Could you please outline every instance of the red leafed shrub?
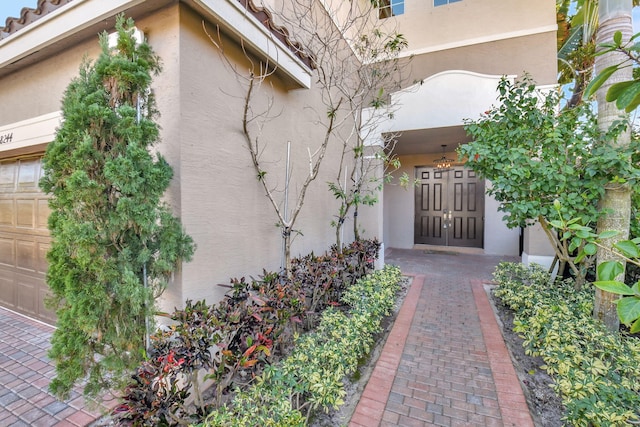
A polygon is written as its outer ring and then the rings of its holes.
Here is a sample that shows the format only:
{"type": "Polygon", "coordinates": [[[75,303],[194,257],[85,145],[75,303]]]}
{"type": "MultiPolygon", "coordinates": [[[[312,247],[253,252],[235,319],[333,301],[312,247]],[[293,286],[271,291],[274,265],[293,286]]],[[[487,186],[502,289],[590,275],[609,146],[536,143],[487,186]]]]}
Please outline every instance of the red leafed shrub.
{"type": "Polygon", "coordinates": [[[372,271],[380,248],[379,241],[356,241],[340,252],[335,249],[321,256],[310,255],[293,260],[292,277],[264,271],[260,279],[232,279],[229,293],[217,304],[211,307],[203,301],[195,302],[187,301],[184,309],[175,311],[170,317],[172,325],[152,335],[146,361],[139,366],[122,395],[122,402],[111,414],[122,425],[175,425],[199,422],[210,409],[221,405],[231,388],[249,384],[266,366],[289,352],[293,344],[294,333],[301,327],[313,327],[320,312],[330,305],[338,305],[342,294],[361,277],[372,271]],[[212,397],[205,399],[201,390],[198,375],[214,382],[212,397]]]}

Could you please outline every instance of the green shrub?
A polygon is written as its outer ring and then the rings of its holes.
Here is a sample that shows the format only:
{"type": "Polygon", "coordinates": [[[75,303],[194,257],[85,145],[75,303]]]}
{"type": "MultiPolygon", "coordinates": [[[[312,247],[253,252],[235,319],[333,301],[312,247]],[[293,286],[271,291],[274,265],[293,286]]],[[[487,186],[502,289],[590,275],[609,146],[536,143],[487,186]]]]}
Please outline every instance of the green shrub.
{"type": "Polygon", "coordinates": [[[48,263],[47,280],[52,296],[46,303],[56,311],[57,322],[48,356],[56,364],[56,377],[50,382],[49,389],[59,397],[67,397],[75,384],[83,383],[86,396],[98,396],[122,386],[128,375],[143,359],[148,320],[152,318],[157,300],[182,262],[190,259],[195,249],[192,239],[184,233],[179,220],[162,200],[173,176],[172,168],[153,146],[159,139],[154,97],[150,88],[152,77],[161,70],[159,59],[147,43],[137,44],[133,36],[134,22],[119,14],[116,19],[117,47],[109,47],[107,32],[100,34],[101,54],[95,62],[85,61],[66,89],[62,102],[63,119],[43,158],[43,175],[39,187],[51,196],[48,201],[51,212],[48,222],[53,244],[47,254],[48,263]]]}
{"type": "Polygon", "coordinates": [[[638,409],[640,404],[640,344],[636,338],[608,332],[605,326],[591,317],[593,306],[593,287],[586,287],[577,291],[570,281],[562,281],[551,287],[549,275],[539,267],[528,268],[520,264],[503,263],[498,266],[494,276],[498,284],[494,294],[507,306],[515,311],[514,329],[524,340],[523,344],[527,354],[541,357],[545,363],[542,367],[552,376],[555,382],[551,386],[562,399],[566,409],[564,419],[568,424],[576,426],[626,426],[639,419],[638,409]]]}
{"type": "Polygon", "coordinates": [[[248,390],[238,392],[231,405],[212,412],[207,418],[205,426],[245,426],[261,425],[270,426],[305,426],[315,410],[321,409],[327,411],[343,404],[344,390],[344,377],[357,369],[359,359],[368,352],[374,341],[373,335],[379,331],[382,317],[391,313],[400,279],[400,270],[396,267],[387,267],[360,280],[344,293],[342,300],[351,306],[351,310],[346,314],[334,308],[327,309],[323,314],[317,329],[298,338],[292,354],[277,365],[268,367],[248,390]]]}
{"type": "MultiPolygon", "coordinates": [[[[120,403],[113,412],[113,418],[123,425],[180,425],[188,421],[198,423],[212,408],[219,407],[225,394],[239,378],[244,387],[277,360],[294,344],[294,334],[311,309],[310,303],[322,301],[314,310],[337,304],[342,294],[353,287],[356,297],[371,300],[370,291],[383,289],[378,285],[365,285],[366,280],[355,286],[356,282],[373,269],[373,262],[381,245],[375,239],[352,243],[339,254],[334,247],[331,252],[317,257],[313,255],[293,260],[295,277],[266,272],[258,279],[232,279],[230,290],[222,301],[211,307],[203,301],[194,303],[187,301],[184,310],[176,310],[169,318],[173,321],[172,326],[153,335],[146,361],[142,362],[132,376],[133,380],[124,390],[120,403]],[[215,399],[204,399],[197,378],[203,373],[214,382],[215,399]],[[306,297],[313,292],[313,298],[306,297]]],[[[321,404],[334,398],[331,380],[325,385],[328,377],[318,382],[314,376],[312,390],[300,390],[321,404]]],[[[278,406],[280,389],[275,387],[262,397],[268,406],[280,407],[286,413],[287,403],[278,406]]],[[[272,419],[275,425],[295,425],[296,416],[272,419]]],[[[244,425],[269,425],[253,412],[248,410],[254,421],[244,425]]],[[[237,392],[239,401],[252,401],[251,390],[237,392]]],[[[393,302],[393,296],[386,293],[384,297],[393,302]]],[[[225,417],[225,410],[220,410],[220,417],[225,417]]],[[[264,416],[270,419],[270,412],[266,411],[264,416]]],[[[376,313],[385,311],[378,306],[376,313]]],[[[349,337],[358,333],[351,331],[349,337]]],[[[307,322],[312,326],[318,322],[307,322]]]]}

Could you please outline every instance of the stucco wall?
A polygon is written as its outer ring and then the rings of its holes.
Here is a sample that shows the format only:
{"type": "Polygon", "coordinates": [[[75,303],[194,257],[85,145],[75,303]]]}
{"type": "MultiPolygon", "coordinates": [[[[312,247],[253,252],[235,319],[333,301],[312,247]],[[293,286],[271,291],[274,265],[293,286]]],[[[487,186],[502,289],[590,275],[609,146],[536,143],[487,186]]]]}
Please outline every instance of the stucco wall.
{"type": "Polygon", "coordinates": [[[390,25],[397,25],[398,31],[405,35],[409,43],[409,52],[418,54],[426,50],[439,50],[446,49],[459,45],[472,45],[489,41],[526,35],[549,30],[556,22],[555,2],[551,0],[510,0],[507,7],[503,0],[464,0],[441,6],[434,6],[433,1],[417,0],[405,0],[404,14],[388,20],[390,25]]]}
{"type": "MultiPolygon", "coordinates": [[[[249,63],[236,43],[226,38],[222,40],[227,58],[238,70],[240,78],[233,72],[203,31],[201,19],[187,8],[183,8],[181,15],[180,48],[180,170],[181,214],[183,223],[198,245],[194,260],[183,268],[183,298],[198,298],[215,295],[220,296],[226,290],[215,285],[228,282],[230,277],[257,275],[265,268],[272,271],[279,268],[281,260],[281,241],[279,229],[275,226],[277,219],[252,166],[241,130],[243,103],[246,87],[243,80],[249,67],[249,63]]],[[[254,111],[262,112],[271,98],[273,105],[269,118],[260,133],[261,146],[265,149],[260,156],[277,200],[283,201],[287,142],[291,141],[291,158],[292,172],[289,206],[294,207],[302,178],[309,170],[308,150],[315,152],[323,138],[322,127],[313,123],[318,120],[326,120],[326,107],[320,102],[318,89],[285,90],[286,84],[275,74],[255,93],[254,111]]],[[[338,146],[330,145],[319,175],[307,192],[304,205],[295,226],[303,234],[294,236],[293,255],[323,252],[334,242],[330,221],[338,206],[325,183],[336,176],[338,146]]]]}
{"type": "MultiPolygon", "coordinates": [[[[278,271],[281,261],[281,240],[276,217],[256,177],[241,131],[243,84],[225,63],[202,29],[202,17],[184,4],[173,3],[167,7],[136,19],[136,24],[145,34],[152,47],[162,60],[163,70],[153,81],[160,117],[161,139],[154,149],[163,154],[174,169],[174,178],[165,198],[198,246],[193,261],[184,265],[163,297],[162,308],[168,310],[182,305],[185,299],[206,299],[213,303],[227,291],[216,284],[228,284],[231,277],[258,277],[264,269],[278,271]]],[[[324,135],[318,121],[326,120],[326,107],[321,103],[318,88],[290,90],[293,84],[276,73],[266,81],[256,96],[256,112],[273,99],[272,117],[259,134],[264,150],[261,157],[273,190],[282,208],[285,176],[286,145],[290,140],[292,173],[289,206],[295,206],[302,178],[309,170],[309,151],[315,153],[324,135]]],[[[100,52],[96,35],[55,56],[6,76],[0,80],[0,104],[12,106],[1,110],[0,125],[10,124],[60,110],[63,91],[75,75],[84,56],[95,59],[100,52]]],[[[339,206],[325,184],[337,175],[339,148],[335,142],[330,145],[317,178],[308,189],[303,208],[294,227],[302,233],[294,237],[292,255],[324,252],[334,241],[334,229],[329,225],[339,206]]],[[[243,74],[249,64],[236,41],[225,38],[223,44],[230,60],[243,74]]],[[[348,243],[353,237],[348,227],[343,236],[348,243]]]]}
{"type": "Polygon", "coordinates": [[[0,103],[3,107],[0,116],[0,126],[10,124],[60,110],[62,96],[71,79],[78,74],[78,69],[84,55],[95,58],[99,53],[97,36],[66,51],[62,54],[47,58],[38,63],[19,70],[4,77],[0,78],[0,103]]]}
{"type": "Polygon", "coordinates": [[[462,70],[491,75],[521,75],[525,72],[529,73],[539,85],[555,84],[557,80],[557,68],[556,33],[554,31],[541,34],[496,41],[432,52],[417,55],[412,58],[409,66],[412,79],[423,79],[440,72],[448,70],[462,70]]]}

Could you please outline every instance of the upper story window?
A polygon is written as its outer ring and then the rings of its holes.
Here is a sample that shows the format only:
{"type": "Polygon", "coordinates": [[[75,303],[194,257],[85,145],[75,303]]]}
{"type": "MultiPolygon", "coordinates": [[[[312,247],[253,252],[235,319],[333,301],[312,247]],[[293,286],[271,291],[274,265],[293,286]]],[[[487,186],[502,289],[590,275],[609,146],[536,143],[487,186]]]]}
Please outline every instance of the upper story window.
{"type": "Polygon", "coordinates": [[[405,0],[378,0],[377,4],[379,8],[379,18],[381,19],[390,17],[400,15],[404,13],[404,6],[405,0]]]}
{"type": "Polygon", "coordinates": [[[434,6],[440,6],[461,1],[462,0],[434,0],[434,6]]]}

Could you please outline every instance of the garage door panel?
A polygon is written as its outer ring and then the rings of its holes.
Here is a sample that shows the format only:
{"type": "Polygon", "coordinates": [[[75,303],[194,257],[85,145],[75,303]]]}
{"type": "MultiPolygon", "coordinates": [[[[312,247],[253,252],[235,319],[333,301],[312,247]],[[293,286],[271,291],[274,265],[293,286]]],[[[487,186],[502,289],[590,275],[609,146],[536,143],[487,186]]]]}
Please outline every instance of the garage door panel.
{"type": "Polygon", "coordinates": [[[38,184],[40,160],[38,159],[32,159],[28,160],[23,160],[19,163],[17,186],[17,191],[21,192],[38,190],[38,184]]]}
{"type": "Polygon", "coordinates": [[[35,228],[42,230],[48,230],[48,218],[50,213],[50,209],[48,205],[48,200],[43,198],[37,200],[37,211],[35,228]]]}
{"type": "Polygon", "coordinates": [[[35,279],[31,277],[18,274],[16,276],[16,308],[20,311],[26,314],[38,317],[37,309],[39,305],[37,301],[38,295],[38,286],[35,279]]]}
{"type": "Polygon", "coordinates": [[[10,163],[8,162],[4,163],[0,163],[0,192],[5,193],[13,193],[15,190],[15,185],[16,179],[15,177],[17,169],[17,164],[14,162],[10,163]]]}
{"type": "Polygon", "coordinates": [[[4,199],[0,198],[0,227],[4,226],[7,227],[13,227],[15,224],[15,210],[14,201],[11,199],[4,199]]]}
{"type": "Polygon", "coordinates": [[[39,318],[47,322],[52,324],[56,322],[56,317],[54,311],[48,309],[45,302],[52,296],[48,289],[44,289],[40,288],[38,302],[39,306],[38,308],[39,318]]]}
{"type": "Polygon", "coordinates": [[[16,223],[17,227],[32,229],[34,228],[34,210],[35,200],[28,200],[18,199],[16,201],[17,219],[16,223]]]}
{"type": "Polygon", "coordinates": [[[18,240],[16,243],[17,248],[16,267],[21,270],[35,271],[36,259],[36,243],[32,241],[28,241],[18,240]]]}
{"type": "Polygon", "coordinates": [[[15,239],[13,238],[0,237],[0,264],[4,265],[8,267],[14,267],[15,263],[15,239]]]}
{"type": "Polygon", "coordinates": [[[37,246],[37,260],[35,268],[37,272],[41,274],[46,275],[47,270],[48,268],[48,264],[46,256],[50,248],[50,243],[39,242],[37,246]]]}
{"type": "Polygon", "coordinates": [[[44,301],[50,291],[45,281],[47,267],[46,256],[51,241],[47,227],[48,212],[47,197],[38,187],[38,181],[42,172],[39,158],[0,160],[0,305],[28,315],[49,323],[55,323],[55,315],[45,307],[44,301]]]}
{"type": "Polygon", "coordinates": [[[0,267],[0,300],[4,306],[6,306],[9,308],[15,308],[15,281],[14,272],[10,270],[0,267]]]}

